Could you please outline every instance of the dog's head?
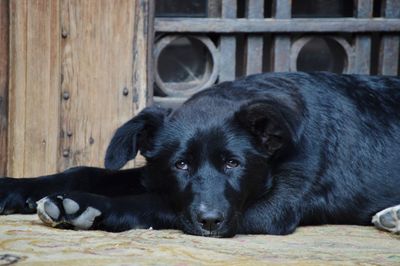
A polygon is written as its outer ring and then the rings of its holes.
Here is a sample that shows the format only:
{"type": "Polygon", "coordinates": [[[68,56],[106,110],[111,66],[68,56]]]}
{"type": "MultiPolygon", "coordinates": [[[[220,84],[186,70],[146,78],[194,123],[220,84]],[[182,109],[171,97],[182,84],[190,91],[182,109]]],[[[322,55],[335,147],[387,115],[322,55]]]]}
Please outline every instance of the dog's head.
{"type": "Polygon", "coordinates": [[[271,177],[272,164],[288,151],[290,146],[298,139],[298,131],[296,123],[283,105],[273,101],[262,100],[243,104],[230,111],[219,106],[217,113],[211,115],[207,107],[196,108],[188,104],[173,112],[155,107],[148,107],[127,123],[117,130],[108,148],[105,163],[107,168],[119,169],[129,160],[134,158],[139,150],[147,159],[145,186],[149,189],[166,196],[177,213],[179,228],[188,233],[198,235],[228,237],[236,233],[246,209],[259,197],[265,195],[273,184],[271,177]]]}

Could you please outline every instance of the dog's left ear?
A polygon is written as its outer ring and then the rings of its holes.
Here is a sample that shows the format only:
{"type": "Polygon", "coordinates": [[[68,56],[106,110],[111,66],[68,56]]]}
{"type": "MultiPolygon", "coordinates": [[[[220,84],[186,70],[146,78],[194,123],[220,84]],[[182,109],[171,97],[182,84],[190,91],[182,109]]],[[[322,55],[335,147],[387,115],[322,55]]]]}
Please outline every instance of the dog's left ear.
{"type": "Polygon", "coordinates": [[[298,118],[299,114],[296,113],[288,107],[281,103],[275,101],[263,100],[259,100],[243,106],[235,115],[236,119],[247,129],[258,138],[262,145],[266,148],[269,155],[273,155],[285,150],[285,148],[297,143],[300,138],[300,121],[298,118]]]}
{"type": "Polygon", "coordinates": [[[115,170],[121,168],[130,160],[135,158],[138,151],[145,152],[152,147],[153,138],[157,131],[163,126],[165,117],[170,113],[170,110],[157,107],[148,107],[144,109],[136,116],[117,129],[106,151],[105,164],[105,168],[115,170]]]}

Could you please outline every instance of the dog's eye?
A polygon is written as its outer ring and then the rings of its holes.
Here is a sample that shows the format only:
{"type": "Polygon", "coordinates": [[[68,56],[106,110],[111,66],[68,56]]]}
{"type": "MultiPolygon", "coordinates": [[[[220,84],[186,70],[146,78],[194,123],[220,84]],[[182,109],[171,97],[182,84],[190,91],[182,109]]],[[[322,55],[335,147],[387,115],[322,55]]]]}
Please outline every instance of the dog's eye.
{"type": "Polygon", "coordinates": [[[181,170],[188,170],[188,163],[186,161],[182,160],[179,160],[181,161],[177,161],[175,164],[175,167],[181,170]]]}
{"type": "Polygon", "coordinates": [[[225,167],[228,169],[230,169],[238,167],[240,164],[237,160],[233,159],[230,159],[225,162],[225,167]]]}

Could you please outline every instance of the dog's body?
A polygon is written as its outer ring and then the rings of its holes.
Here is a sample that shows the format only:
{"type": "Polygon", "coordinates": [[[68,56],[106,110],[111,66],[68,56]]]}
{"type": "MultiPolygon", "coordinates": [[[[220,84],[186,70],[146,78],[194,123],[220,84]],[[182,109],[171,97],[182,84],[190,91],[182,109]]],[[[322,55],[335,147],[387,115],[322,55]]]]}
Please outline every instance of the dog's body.
{"type": "Polygon", "coordinates": [[[106,154],[106,167],[112,170],[82,167],[47,177],[19,180],[8,178],[0,180],[0,213],[22,212],[29,213],[37,210],[34,201],[51,194],[38,203],[37,209],[42,220],[55,226],[69,226],[82,229],[99,229],[113,231],[152,227],[156,229],[177,228],[191,234],[217,236],[231,236],[238,233],[285,234],[293,232],[298,225],[333,223],[368,225],[376,212],[400,203],[400,77],[375,77],[321,73],[272,73],[251,76],[234,82],[225,82],[197,94],[173,112],[155,107],[147,108],[116,131],[106,154]],[[147,158],[147,165],[138,169],[119,170],[127,161],[134,158],[138,150],[147,158]]]}

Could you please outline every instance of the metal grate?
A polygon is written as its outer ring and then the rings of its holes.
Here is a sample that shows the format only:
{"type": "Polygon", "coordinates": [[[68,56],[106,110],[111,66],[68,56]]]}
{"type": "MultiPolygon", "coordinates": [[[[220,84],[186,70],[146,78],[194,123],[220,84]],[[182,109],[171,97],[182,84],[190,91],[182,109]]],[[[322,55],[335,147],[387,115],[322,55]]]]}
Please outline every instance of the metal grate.
{"type": "MultiPolygon", "coordinates": [[[[203,40],[209,52],[207,64],[212,65],[201,76],[196,88],[190,87],[186,92],[184,82],[174,89],[175,84],[166,84],[159,80],[155,87],[172,86],[154,98],[157,103],[169,106],[178,104],[187,96],[210,85],[210,83],[231,80],[241,76],[268,71],[302,71],[325,70],[340,73],[350,73],[399,75],[400,21],[400,0],[374,0],[342,1],[320,0],[311,1],[293,0],[221,0],[212,2],[212,9],[207,11],[209,15],[205,18],[187,17],[156,17],[155,22],[155,30],[158,37],[156,42],[162,42],[163,38],[175,38],[183,37],[203,40]]],[[[156,54],[156,63],[160,59],[156,54]]]]}

